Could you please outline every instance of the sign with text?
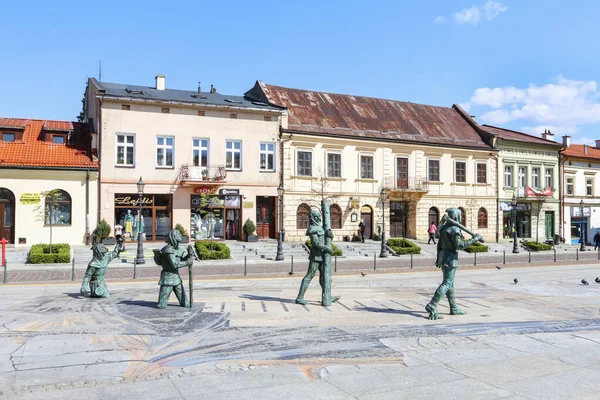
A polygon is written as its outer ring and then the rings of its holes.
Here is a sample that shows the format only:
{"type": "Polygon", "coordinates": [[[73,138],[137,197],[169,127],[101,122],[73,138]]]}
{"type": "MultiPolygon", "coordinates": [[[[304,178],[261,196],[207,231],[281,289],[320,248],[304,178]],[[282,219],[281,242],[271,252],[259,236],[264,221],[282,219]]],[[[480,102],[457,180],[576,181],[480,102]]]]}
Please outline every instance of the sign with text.
{"type": "Polygon", "coordinates": [[[40,204],[41,198],[41,194],[39,193],[22,193],[20,196],[20,203],[22,204],[26,204],[35,205],[40,204]]]}
{"type": "MultiPolygon", "coordinates": [[[[135,195],[122,195],[118,194],[115,195],[114,204],[116,206],[139,206],[139,196],[135,195]]],[[[142,206],[151,206],[153,202],[151,197],[143,196],[142,199],[142,206]]]]}
{"type": "MultiPolygon", "coordinates": [[[[571,206],[571,216],[574,217],[581,217],[581,208],[576,206],[571,206]]],[[[591,215],[591,208],[589,207],[583,207],[583,217],[590,217],[591,215]]]]}
{"type": "Polygon", "coordinates": [[[238,195],[240,194],[240,190],[238,189],[225,189],[223,188],[219,190],[219,194],[222,195],[238,195]]]}
{"type": "MultiPolygon", "coordinates": [[[[531,210],[531,203],[526,203],[518,202],[516,206],[516,210],[518,211],[522,211],[531,210]]],[[[513,209],[512,203],[508,202],[501,202],[500,205],[500,210],[503,211],[512,211],[513,209]]]]}
{"type": "Polygon", "coordinates": [[[216,187],[198,187],[194,188],[194,193],[197,194],[216,194],[217,192],[217,191],[216,187]]]}
{"type": "Polygon", "coordinates": [[[254,202],[243,202],[243,208],[247,209],[248,208],[254,208],[254,202]]]}

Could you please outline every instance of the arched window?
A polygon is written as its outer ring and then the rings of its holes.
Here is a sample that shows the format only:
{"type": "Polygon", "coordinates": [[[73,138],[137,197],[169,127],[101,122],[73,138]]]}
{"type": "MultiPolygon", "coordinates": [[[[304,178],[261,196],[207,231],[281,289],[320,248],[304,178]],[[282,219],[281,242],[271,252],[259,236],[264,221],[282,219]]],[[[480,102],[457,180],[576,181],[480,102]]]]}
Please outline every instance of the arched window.
{"type": "Polygon", "coordinates": [[[486,209],[482,207],[478,211],[478,228],[488,228],[488,218],[486,209]]]}
{"type": "Polygon", "coordinates": [[[467,225],[467,215],[465,209],[462,207],[458,207],[458,208],[461,212],[461,218],[459,222],[464,226],[466,227],[467,225]]]}
{"type": "Polygon", "coordinates": [[[342,227],[342,211],[340,207],[336,204],[332,204],[330,208],[331,228],[332,229],[341,229],[342,227]]]}
{"type": "Polygon", "coordinates": [[[310,206],[304,203],[303,203],[298,206],[297,213],[297,229],[307,229],[309,225],[309,218],[310,206]]]}
{"type": "Polygon", "coordinates": [[[71,225],[71,197],[67,192],[60,189],[54,189],[45,193],[45,224],[50,225],[71,225]]]}
{"type": "Polygon", "coordinates": [[[434,223],[437,226],[439,222],[439,210],[435,207],[431,207],[429,210],[428,216],[429,222],[428,221],[428,226],[432,224],[430,223],[434,223]]]}

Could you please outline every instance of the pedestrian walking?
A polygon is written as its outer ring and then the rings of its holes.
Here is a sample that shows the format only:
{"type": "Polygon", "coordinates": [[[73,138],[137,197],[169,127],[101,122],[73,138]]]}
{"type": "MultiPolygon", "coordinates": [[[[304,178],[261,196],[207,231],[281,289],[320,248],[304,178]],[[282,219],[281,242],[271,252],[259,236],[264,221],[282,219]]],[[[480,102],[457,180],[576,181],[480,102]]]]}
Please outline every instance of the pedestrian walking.
{"type": "Polygon", "coordinates": [[[593,239],[594,241],[595,246],[595,250],[597,250],[600,246],[600,231],[598,231],[595,235],[593,239]]]}
{"type": "Polygon", "coordinates": [[[361,236],[361,242],[364,243],[365,243],[365,238],[366,224],[363,218],[360,222],[359,225],[361,236]]]}
{"type": "Polygon", "coordinates": [[[433,240],[433,244],[436,244],[435,238],[435,234],[437,229],[435,224],[433,221],[428,229],[429,238],[428,243],[429,245],[433,240]]]}

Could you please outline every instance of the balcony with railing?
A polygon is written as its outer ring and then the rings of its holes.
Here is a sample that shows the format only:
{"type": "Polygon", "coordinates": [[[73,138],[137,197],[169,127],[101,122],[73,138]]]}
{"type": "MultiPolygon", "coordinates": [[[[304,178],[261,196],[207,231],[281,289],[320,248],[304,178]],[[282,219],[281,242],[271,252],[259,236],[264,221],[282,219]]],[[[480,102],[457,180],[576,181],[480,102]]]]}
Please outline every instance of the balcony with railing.
{"type": "Polygon", "coordinates": [[[183,164],[180,168],[179,179],[182,184],[204,184],[209,186],[213,185],[214,186],[223,185],[227,183],[227,172],[224,165],[202,166],[194,166],[190,164],[183,164]]]}
{"type": "Polygon", "coordinates": [[[429,191],[429,186],[428,182],[425,178],[419,177],[408,177],[400,178],[386,177],[386,185],[392,190],[397,191],[420,192],[425,193],[429,191]]]}

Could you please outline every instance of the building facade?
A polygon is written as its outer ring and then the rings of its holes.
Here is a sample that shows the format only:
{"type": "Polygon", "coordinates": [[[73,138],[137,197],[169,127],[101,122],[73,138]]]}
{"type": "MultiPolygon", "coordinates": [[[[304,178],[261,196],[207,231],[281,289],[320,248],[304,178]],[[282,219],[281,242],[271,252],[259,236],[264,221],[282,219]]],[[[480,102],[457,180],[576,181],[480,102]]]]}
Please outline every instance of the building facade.
{"type": "Polygon", "coordinates": [[[146,184],[141,202],[141,229],[147,240],[161,241],[178,222],[190,233],[191,238],[241,239],[243,222],[248,218],[256,223],[258,236],[274,238],[277,227],[276,211],[279,176],[278,142],[281,112],[279,108],[237,96],[221,95],[213,88],[208,92],[166,89],[165,76],[158,75],[153,87],[99,82],[94,78],[89,79],[86,93],[85,116],[99,133],[93,142],[93,151],[97,152],[100,162],[99,219],[105,219],[113,228],[117,223],[122,226],[126,239],[135,240],[139,220],[139,201],[136,184],[141,177],[146,184]]]}
{"type": "Polygon", "coordinates": [[[562,226],[563,236],[566,244],[580,244],[581,240],[586,244],[593,244],[593,238],[600,229],[600,188],[595,184],[600,181],[600,140],[596,141],[596,147],[579,144],[570,144],[570,136],[563,136],[563,143],[564,149],[561,154],[562,175],[563,222],[562,226]]]}
{"type": "Polygon", "coordinates": [[[500,241],[511,241],[516,228],[518,238],[544,242],[560,234],[559,153],[563,146],[553,141],[551,133],[546,132],[540,137],[483,124],[480,128],[490,135],[495,147],[499,148],[498,159],[498,205],[499,215],[497,229],[500,241]]]}
{"type": "Polygon", "coordinates": [[[359,221],[363,219],[367,224],[367,238],[386,230],[388,237],[428,238],[427,229],[432,222],[437,225],[447,207],[460,207],[463,212],[463,224],[482,234],[488,240],[495,239],[497,211],[497,193],[496,150],[485,141],[476,122],[457,105],[450,108],[346,95],[332,94],[267,85],[260,81],[245,95],[255,100],[286,108],[287,112],[281,120],[282,136],[285,238],[289,241],[305,241],[309,209],[319,206],[321,198],[326,197],[331,201],[332,227],[336,241],[357,234],[359,221]],[[382,188],[387,191],[384,205],[380,196],[382,188]]]}
{"type": "Polygon", "coordinates": [[[72,245],[89,243],[91,232],[96,224],[96,216],[98,192],[98,163],[92,159],[90,148],[90,135],[87,124],[64,121],[0,118],[0,235],[15,246],[28,246],[39,243],[49,243],[52,234],[52,243],[67,243],[72,245]]]}

